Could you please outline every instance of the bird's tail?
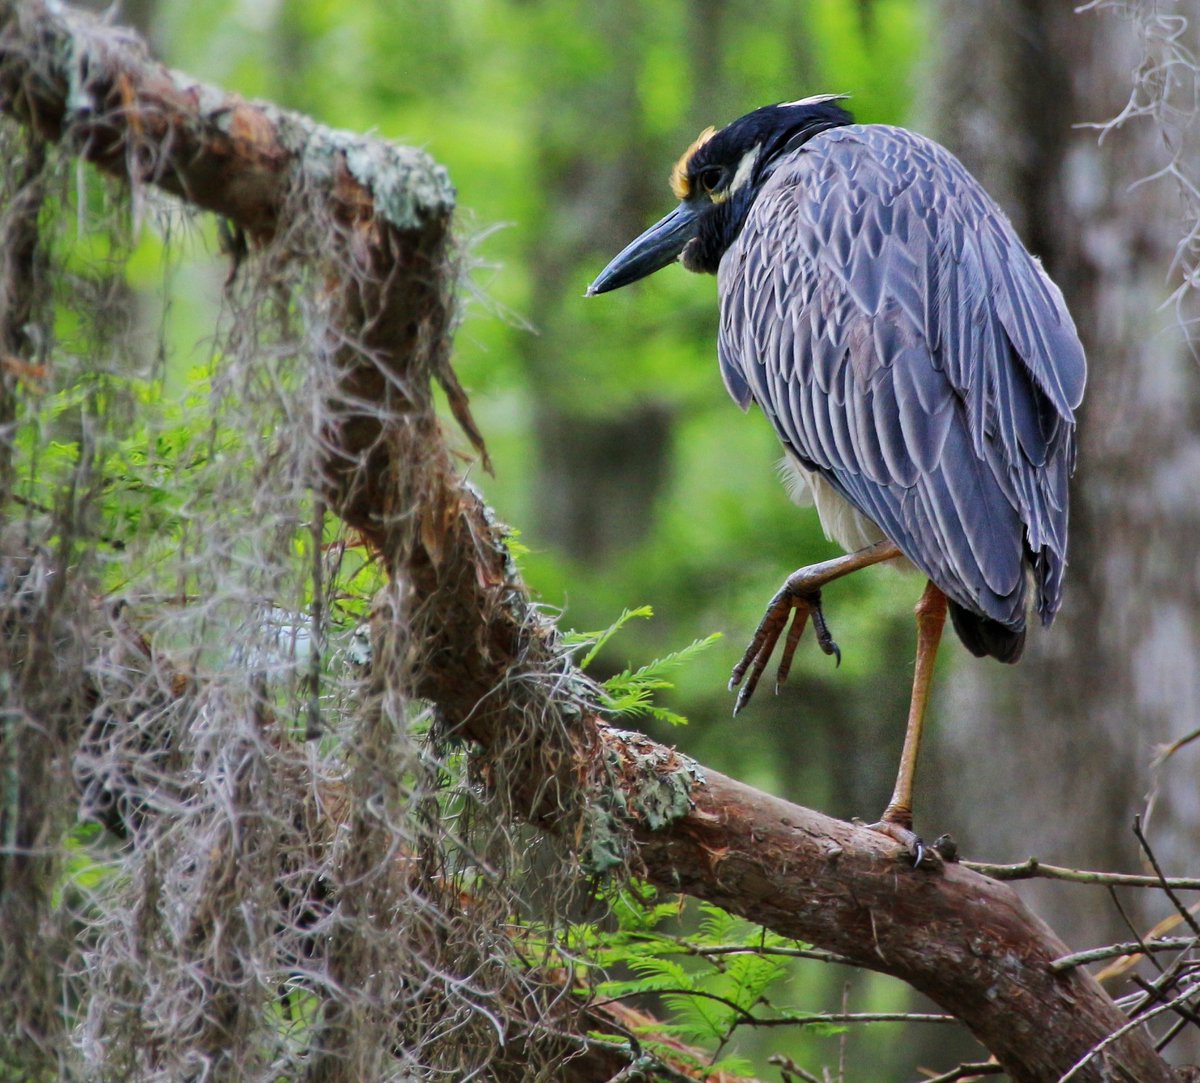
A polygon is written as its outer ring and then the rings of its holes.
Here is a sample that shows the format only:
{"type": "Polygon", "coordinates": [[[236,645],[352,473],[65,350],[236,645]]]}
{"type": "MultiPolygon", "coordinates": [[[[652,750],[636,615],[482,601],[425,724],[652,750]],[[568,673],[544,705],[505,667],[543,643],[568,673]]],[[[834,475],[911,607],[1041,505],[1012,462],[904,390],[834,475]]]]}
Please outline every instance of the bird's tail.
{"type": "Polygon", "coordinates": [[[1025,643],[1026,631],[1025,626],[1015,630],[993,619],[976,614],[950,600],[949,605],[950,615],[959,638],[971,653],[978,657],[990,656],[1006,663],[1016,663],[1021,657],[1025,643]]]}

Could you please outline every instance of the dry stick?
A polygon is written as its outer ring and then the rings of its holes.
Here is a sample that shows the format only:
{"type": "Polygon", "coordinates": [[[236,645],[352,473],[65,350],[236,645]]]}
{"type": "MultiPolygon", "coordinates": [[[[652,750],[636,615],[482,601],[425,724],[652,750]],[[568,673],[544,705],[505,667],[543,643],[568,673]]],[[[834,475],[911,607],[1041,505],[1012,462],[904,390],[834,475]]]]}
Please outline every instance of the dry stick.
{"type": "Polygon", "coordinates": [[[639,990],[596,1001],[593,1006],[600,1008],[651,992],[657,995],[686,995],[711,1000],[731,1009],[735,1013],[737,1025],[768,1028],[792,1025],[801,1026],[817,1024],[884,1023],[914,1022],[918,1023],[961,1024],[961,1020],[950,1014],[893,1012],[869,1012],[855,1013],[849,1012],[786,1014],[770,1018],[758,1017],[730,999],[707,991],[677,987],[656,987],[651,990],[639,990]]]}
{"type": "Polygon", "coordinates": [[[1044,878],[1077,883],[1146,888],[1181,890],[1200,890],[1200,878],[1167,878],[1142,874],[1115,873],[1083,870],[1045,864],[1035,857],[1030,857],[1026,861],[1013,864],[998,864],[969,861],[961,861],[962,866],[999,881],[1012,881],[1036,878],[1044,878]]]}
{"type": "Polygon", "coordinates": [[[1171,1000],[1159,1005],[1137,1018],[1130,1020],[1099,1043],[1074,1065],[1065,1075],[1061,1076],[1057,1083],[1068,1083],[1077,1077],[1096,1056],[1114,1044],[1127,1034],[1140,1027],[1151,1018],[1171,1010],[1175,1007],[1176,1002],[1185,1001],[1196,993],[1193,988],[1171,1000]]]}
{"type": "MultiPolygon", "coordinates": [[[[670,1083],[696,1083],[696,1077],[678,1070],[653,1054],[644,1052],[635,1035],[629,1034],[629,1046],[595,1037],[557,1029],[549,1028],[548,1033],[585,1051],[598,1051],[614,1056],[633,1056],[631,1062],[605,1082],[614,1083],[620,1079],[645,1080],[650,1072],[654,1072],[654,1077],[670,1083]]],[[[624,1031],[618,1024],[606,1022],[606,1026],[615,1026],[624,1031]]]]}
{"type": "MultiPolygon", "coordinates": [[[[846,1059],[849,1031],[848,1027],[842,1033],[839,1038],[838,1075],[839,1083],[845,1083],[846,1059]]],[[[842,1004],[842,1013],[849,1012],[849,1000],[851,983],[847,980],[843,983],[842,1004]]]]}
{"type": "Polygon", "coordinates": [[[962,1063],[948,1072],[921,1080],[919,1083],[958,1083],[982,1076],[996,1075],[1001,1074],[1004,1070],[1002,1066],[994,1062],[962,1063]]]}
{"type": "Polygon", "coordinates": [[[1193,741],[1200,739],[1200,727],[1160,748],[1151,762],[1150,767],[1154,769],[1161,767],[1169,758],[1193,741]]]}
{"type": "Polygon", "coordinates": [[[1160,1053],[1164,1051],[1178,1035],[1188,1024],[1187,1018],[1180,1018],[1173,1023],[1168,1029],[1155,1043],[1155,1050],[1160,1053]]]}
{"type": "Polygon", "coordinates": [[[1163,873],[1158,861],[1143,832],[1141,824],[1141,817],[1137,815],[1134,819],[1133,829],[1136,836],[1153,868],[1164,891],[1183,919],[1197,936],[1200,936],[1200,924],[1174,893],[1171,885],[1163,873]]]}
{"type": "MultiPolygon", "coordinates": [[[[1151,995],[1157,1003],[1165,1003],[1163,993],[1157,989],[1150,982],[1135,973],[1131,978],[1132,983],[1151,995]]],[[[1172,1008],[1184,1022],[1200,1027],[1200,1017],[1185,1004],[1175,1003],[1172,1008]]],[[[1193,984],[1188,988],[1192,996],[1200,992],[1200,986],[1193,984]]]]}
{"type": "Polygon", "coordinates": [[[713,901],[738,915],[901,979],[954,1010],[1019,1083],[1049,1083],[1068,1068],[1092,1083],[1102,1077],[1084,1054],[1101,1044],[1140,1083],[1168,1083],[1170,1070],[1082,968],[1056,975],[1049,966],[1066,948],[1005,886],[954,865],[915,870],[899,860],[898,846],[877,834],[785,802],[694,764],[648,739],[609,731],[511,568],[499,526],[476,492],[460,482],[434,412],[431,379],[455,388],[447,358],[453,306],[446,243],[453,196],[445,175],[424,155],[322,129],[306,118],[234,97],[151,63],[130,36],[56,6],[0,0],[0,108],[132,184],[153,183],[233,220],[255,246],[273,239],[296,191],[327,211],[330,230],[320,249],[346,275],[331,275],[331,347],[325,358],[339,378],[326,465],[329,507],[376,546],[412,604],[404,616],[425,651],[414,667],[414,693],[436,703],[443,726],[486,750],[513,748],[512,733],[536,731],[502,766],[517,783],[514,811],[560,833],[605,828],[618,841],[633,821],[632,863],[652,884],[713,901]],[[148,160],[150,174],[128,173],[148,160]],[[612,808],[634,809],[621,821],[612,808]]]}
{"type": "MultiPolygon", "coordinates": [[[[1152,983],[1136,975],[1132,979],[1133,983],[1143,990],[1145,997],[1133,1005],[1130,1011],[1131,1017],[1136,1018],[1143,1013],[1147,1005],[1156,1002],[1163,1004],[1166,991],[1176,987],[1182,970],[1190,961],[1186,953],[1181,953],[1165,971],[1154,956],[1149,956],[1161,972],[1158,978],[1152,983]]],[[[1186,922],[1200,938],[1200,928],[1190,912],[1173,892],[1144,834],[1140,817],[1135,817],[1133,829],[1138,841],[1155,871],[1167,896],[1186,922]]],[[[1181,1017],[1181,1022],[1198,1022],[1195,1014],[1186,1010],[1176,999],[1169,1004],[1181,1017]]],[[[1156,1050],[1161,1051],[1181,1028],[1181,1023],[1171,1028],[1155,1045],[1156,1050]]]]}
{"type": "Polygon", "coordinates": [[[1164,969],[1156,956],[1145,948],[1145,942],[1141,932],[1137,928],[1121,902],[1115,887],[1110,885],[1107,889],[1114,906],[1121,918],[1125,926],[1142,948],[1142,953],[1160,972],[1164,969]]]}
{"type": "Polygon", "coordinates": [[[1186,938],[1177,937],[1125,942],[1073,953],[1056,960],[1050,964],[1052,970],[1059,973],[1081,965],[1121,956],[1178,950],[1188,950],[1200,943],[1200,938],[1192,937],[1186,938]]]}
{"type": "Polygon", "coordinates": [[[675,946],[681,949],[681,954],[689,954],[701,957],[752,954],[762,956],[774,956],[809,959],[822,962],[852,966],[858,965],[848,957],[834,953],[813,948],[786,947],[769,945],[752,946],[748,945],[717,945],[711,946],[699,945],[689,941],[674,941],[675,946]]]}
{"type": "Polygon", "coordinates": [[[779,1068],[784,1079],[784,1083],[792,1083],[791,1076],[796,1076],[805,1083],[822,1083],[821,1079],[798,1065],[789,1057],[783,1054],[776,1054],[768,1057],[768,1063],[779,1068]]]}
{"type": "Polygon", "coordinates": [[[1132,1019],[1140,1015],[1147,1005],[1156,1001],[1162,1003],[1163,994],[1176,987],[1184,970],[1195,961],[1185,953],[1181,953],[1153,982],[1148,982],[1143,979],[1135,980],[1145,995],[1132,1001],[1128,1013],[1132,1019]]]}

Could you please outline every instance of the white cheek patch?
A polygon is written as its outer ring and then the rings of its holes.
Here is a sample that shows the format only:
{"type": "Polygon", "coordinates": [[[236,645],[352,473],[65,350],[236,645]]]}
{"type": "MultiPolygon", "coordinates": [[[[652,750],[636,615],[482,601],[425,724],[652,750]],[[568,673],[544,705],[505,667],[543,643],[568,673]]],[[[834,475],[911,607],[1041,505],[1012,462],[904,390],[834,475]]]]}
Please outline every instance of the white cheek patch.
{"type": "Polygon", "coordinates": [[[727,191],[731,194],[737,191],[748,182],[763,145],[759,144],[745,154],[740,162],[727,191]]]}

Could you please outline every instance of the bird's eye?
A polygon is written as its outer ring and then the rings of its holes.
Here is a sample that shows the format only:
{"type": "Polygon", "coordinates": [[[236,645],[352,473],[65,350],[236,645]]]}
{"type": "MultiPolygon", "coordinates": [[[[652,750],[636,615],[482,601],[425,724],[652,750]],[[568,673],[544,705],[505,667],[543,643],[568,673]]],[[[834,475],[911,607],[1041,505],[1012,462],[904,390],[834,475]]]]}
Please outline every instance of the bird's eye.
{"type": "Polygon", "coordinates": [[[697,176],[699,183],[705,192],[711,193],[718,187],[722,179],[723,171],[720,167],[707,167],[699,172],[697,176]]]}

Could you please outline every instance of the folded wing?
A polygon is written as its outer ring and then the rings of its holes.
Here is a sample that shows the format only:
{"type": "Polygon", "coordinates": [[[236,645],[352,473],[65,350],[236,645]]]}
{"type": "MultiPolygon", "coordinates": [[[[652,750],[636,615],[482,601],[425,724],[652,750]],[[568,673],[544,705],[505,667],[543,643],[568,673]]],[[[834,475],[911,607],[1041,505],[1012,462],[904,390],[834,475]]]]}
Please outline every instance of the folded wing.
{"type": "Polygon", "coordinates": [[[759,194],[740,235],[721,261],[720,365],[730,393],[744,407],[756,401],[789,451],[874,522],[960,609],[1021,632],[1026,613],[1026,567],[1031,567],[1040,617],[1048,624],[1060,605],[1067,536],[1067,485],[1074,461],[1074,410],[1083,395],[1084,354],[1061,294],[1022,245],[1004,215],[949,151],[912,132],[880,126],[848,126],[818,135],[781,164],[759,194]]]}

